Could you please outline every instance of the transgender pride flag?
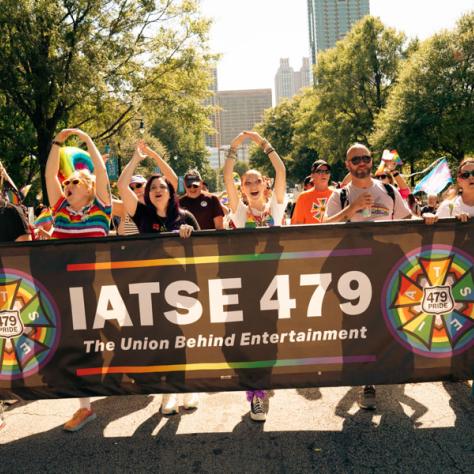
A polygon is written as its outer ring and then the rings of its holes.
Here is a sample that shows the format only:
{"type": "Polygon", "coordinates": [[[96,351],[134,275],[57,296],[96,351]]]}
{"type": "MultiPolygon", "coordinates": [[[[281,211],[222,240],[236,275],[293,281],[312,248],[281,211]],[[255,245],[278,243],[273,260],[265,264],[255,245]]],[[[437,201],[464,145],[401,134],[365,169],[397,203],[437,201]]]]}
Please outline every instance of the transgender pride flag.
{"type": "Polygon", "coordinates": [[[427,194],[439,194],[448,184],[453,182],[447,161],[444,157],[416,186],[413,191],[413,195],[421,191],[425,192],[427,194]]]}

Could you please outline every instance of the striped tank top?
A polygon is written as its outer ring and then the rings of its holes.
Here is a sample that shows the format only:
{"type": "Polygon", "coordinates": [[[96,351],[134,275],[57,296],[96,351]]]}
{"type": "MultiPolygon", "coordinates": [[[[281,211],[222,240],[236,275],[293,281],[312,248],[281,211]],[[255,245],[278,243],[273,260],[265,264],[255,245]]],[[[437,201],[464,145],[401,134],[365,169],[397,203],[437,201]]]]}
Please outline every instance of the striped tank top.
{"type": "Polygon", "coordinates": [[[88,238],[91,237],[106,237],[109,232],[112,206],[103,204],[97,197],[90,204],[78,211],[74,211],[69,205],[68,201],[63,196],[55,205],[52,210],[54,222],[54,231],[52,237],[54,239],[88,238]]]}

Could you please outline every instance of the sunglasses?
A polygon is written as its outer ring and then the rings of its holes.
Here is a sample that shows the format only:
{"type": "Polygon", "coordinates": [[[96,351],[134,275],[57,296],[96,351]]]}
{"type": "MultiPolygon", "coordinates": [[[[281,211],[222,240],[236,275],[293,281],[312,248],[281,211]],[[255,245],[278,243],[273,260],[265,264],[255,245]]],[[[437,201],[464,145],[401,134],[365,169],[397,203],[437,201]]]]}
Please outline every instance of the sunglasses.
{"type": "Polygon", "coordinates": [[[350,162],[354,165],[358,165],[362,162],[365,164],[369,164],[372,160],[372,158],[370,156],[366,155],[362,156],[357,156],[350,159],[350,162]]]}
{"type": "Polygon", "coordinates": [[[73,180],[67,179],[65,180],[64,180],[62,184],[64,188],[70,184],[76,185],[82,182],[78,179],[71,179],[73,180]]]}
{"type": "Polygon", "coordinates": [[[377,178],[375,179],[381,180],[385,179],[389,177],[387,174],[381,174],[374,177],[377,178]]]}
{"type": "Polygon", "coordinates": [[[201,184],[195,181],[191,181],[193,182],[185,182],[186,187],[189,188],[195,188],[195,189],[199,188],[200,185],[201,184]]]}
{"type": "Polygon", "coordinates": [[[474,170],[470,170],[472,171],[466,171],[458,174],[458,177],[465,180],[468,179],[470,178],[468,177],[474,177],[474,170]]]}
{"type": "Polygon", "coordinates": [[[142,187],[146,184],[144,183],[133,183],[135,184],[131,184],[130,187],[132,190],[137,189],[143,188],[142,187]]]}
{"type": "Polygon", "coordinates": [[[320,174],[320,175],[324,174],[328,175],[330,174],[330,170],[326,169],[319,169],[311,171],[315,174],[320,174]]]}

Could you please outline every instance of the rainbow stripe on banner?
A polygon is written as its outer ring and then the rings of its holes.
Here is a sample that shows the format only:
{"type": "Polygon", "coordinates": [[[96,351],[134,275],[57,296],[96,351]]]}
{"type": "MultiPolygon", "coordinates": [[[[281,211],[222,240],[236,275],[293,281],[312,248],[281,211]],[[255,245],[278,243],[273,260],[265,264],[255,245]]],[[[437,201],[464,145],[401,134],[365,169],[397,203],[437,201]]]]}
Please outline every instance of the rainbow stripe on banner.
{"type": "Polygon", "coordinates": [[[22,201],[23,197],[21,194],[9,181],[5,180],[3,186],[2,193],[5,199],[12,204],[16,205],[20,205],[22,201]]]}
{"type": "Polygon", "coordinates": [[[250,369],[274,367],[295,367],[309,365],[341,365],[351,363],[371,363],[376,362],[376,355],[361,355],[359,356],[348,356],[322,357],[298,359],[291,359],[271,360],[244,362],[201,363],[187,364],[144,366],[124,366],[83,368],[76,371],[76,376],[83,376],[113,374],[126,374],[149,373],[171,372],[178,371],[203,371],[245,369],[250,369]]]}
{"type": "Polygon", "coordinates": [[[448,184],[453,182],[451,174],[447,160],[444,158],[419,182],[413,190],[413,194],[423,191],[427,194],[439,194],[448,184]]]}
{"type": "Polygon", "coordinates": [[[199,257],[182,257],[158,259],[125,261],[90,263],[67,264],[67,272],[86,271],[92,271],[116,269],[122,269],[154,267],[185,265],[197,265],[202,264],[248,262],[283,260],[292,260],[316,258],[339,257],[362,256],[367,256],[372,254],[372,248],[359,248],[355,249],[347,249],[325,250],[301,252],[268,253],[258,254],[222,255],[199,257]]]}

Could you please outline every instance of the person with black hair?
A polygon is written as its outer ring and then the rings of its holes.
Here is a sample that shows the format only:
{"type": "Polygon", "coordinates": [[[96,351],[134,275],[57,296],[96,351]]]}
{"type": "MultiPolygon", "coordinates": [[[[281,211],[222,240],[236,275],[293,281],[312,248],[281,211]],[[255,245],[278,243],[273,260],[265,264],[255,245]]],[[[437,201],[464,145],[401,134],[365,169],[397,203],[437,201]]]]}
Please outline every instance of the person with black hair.
{"type": "MultiPolygon", "coordinates": [[[[140,233],[178,232],[181,238],[187,238],[191,236],[193,230],[200,230],[199,225],[193,215],[180,207],[175,188],[171,181],[160,174],[154,174],[149,177],[146,184],[144,194],[144,203],[141,202],[129,185],[139,162],[146,158],[148,152],[146,147],[140,144],[136,147],[133,157],[124,169],[117,183],[125,211],[131,216],[140,233]]],[[[165,415],[177,414],[179,410],[176,394],[165,394],[162,399],[161,412],[165,415]]],[[[184,397],[184,409],[196,408],[198,404],[198,394],[188,392],[184,397]]]]}

